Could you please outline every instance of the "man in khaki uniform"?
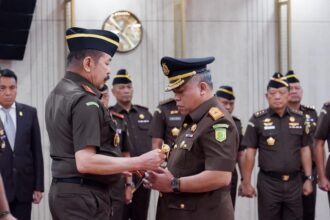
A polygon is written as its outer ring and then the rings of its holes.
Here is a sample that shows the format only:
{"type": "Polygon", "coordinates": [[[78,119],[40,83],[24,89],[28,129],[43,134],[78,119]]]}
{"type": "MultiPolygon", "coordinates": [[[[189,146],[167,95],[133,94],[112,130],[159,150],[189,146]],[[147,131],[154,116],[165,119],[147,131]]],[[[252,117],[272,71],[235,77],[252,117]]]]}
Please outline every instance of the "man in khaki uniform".
{"type": "MultiPolygon", "coordinates": [[[[308,106],[301,104],[303,94],[303,90],[300,84],[300,81],[297,75],[291,70],[286,74],[286,78],[290,88],[288,106],[295,110],[301,111],[305,117],[306,132],[313,138],[316,126],[317,120],[317,112],[313,106],[308,106]]],[[[313,191],[310,195],[306,196],[302,195],[303,203],[303,220],[315,220],[315,214],[316,194],[317,190],[316,185],[316,176],[317,178],[316,169],[316,165],[313,159],[312,164],[312,173],[314,180],[312,183],[313,187],[313,191]]],[[[314,144],[313,142],[310,147],[311,147],[311,151],[313,156],[314,144]]],[[[305,175],[302,171],[303,180],[305,175]]]]}
{"type": "Polygon", "coordinates": [[[118,136],[116,132],[116,125],[101,102],[99,89],[104,85],[109,76],[109,65],[118,46],[119,38],[114,33],[103,30],[86,29],[74,27],[67,30],[66,37],[70,52],[68,56],[67,72],[64,77],[56,86],[47,98],[45,114],[46,124],[50,142],[50,155],[52,159],[52,174],[53,180],[50,188],[49,199],[50,211],[54,220],[62,220],[67,219],[74,220],[109,219],[111,214],[111,206],[109,190],[118,180],[120,173],[128,171],[157,169],[166,156],[159,150],[152,151],[138,157],[126,158],[119,157],[120,153],[118,146],[118,136]]]}
{"type": "MultiPolygon", "coordinates": [[[[241,145],[241,142],[243,137],[242,132],[242,124],[240,119],[235,116],[232,115],[233,111],[234,111],[235,101],[235,97],[233,89],[231,86],[225,86],[220,86],[215,95],[216,95],[218,100],[232,116],[239,133],[239,146],[238,151],[237,162],[239,169],[241,175],[242,175],[241,171],[242,169],[244,154],[245,147],[241,145]]],[[[234,209],[235,207],[236,195],[237,191],[237,187],[238,177],[237,170],[236,167],[232,175],[231,186],[231,196],[234,209]]]]}
{"type": "Polygon", "coordinates": [[[178,109],[184,117],[183,123],[168,160],[167,169],[159,168],[157,172],[148,172],[145,179],[145,186],[160,191],[156,219],[161,220],[179,219],[188,220],[198,220],[202,219],[217,220],[234,220],[234,213],[230,195],[230,186],[231,176],[234,169],[238,145],[238,133],[235,124],[231,117],[218,102],[212,91],[212,83],[210,71],[206,69],[206,65],[213,62],[213,57],[185,59],[177,59],[169,57],[165,57],[160,60],[164,74],[169,78],[170,82],[167,88],[168,91],[172,90],[175,94],[175,98],[178,109]]]}
{"type": "Polygon", "coordinates": [[[254,165],[255,157],[257,149],[259,150],[259,164],[260,170],[257,183],[258,193],[258,210],[259,220],[302,220],[302,194],[309,195],[312,191],[311,154],[309,146],[311,141],[310,137],[306,132],[305,119],[301,112],[288,108],[289,86],[285,78],[279,73],[275,73],[268,83],[266,97],[269,104],[269,108],[255,113],[251,118],[248,124],[242,143],[247,149],[245,155],[243,170],[243,181],[240,187],[240,195],[251,197],[256,195],[255,191],[251,184],[251,176],[254,165]],[[303,184],[300,173],[302,165],[306,176],[305,182],[303,184]]]}

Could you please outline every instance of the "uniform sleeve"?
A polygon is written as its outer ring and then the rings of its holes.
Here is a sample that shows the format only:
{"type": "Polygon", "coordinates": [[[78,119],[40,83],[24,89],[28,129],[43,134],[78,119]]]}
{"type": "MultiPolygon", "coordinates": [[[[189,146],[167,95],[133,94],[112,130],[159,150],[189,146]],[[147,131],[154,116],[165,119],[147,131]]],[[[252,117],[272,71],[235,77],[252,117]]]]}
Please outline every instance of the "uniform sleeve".
{"type": "Polygon", "coordinates": [[[258,137],[258,124],[256,119],[252,116],[248,123],[245,134],[244,136],[241,144],[246,147],[248,148],[250,147],[254,148],[258,148],[259,144],[258,137]]]}
{"type": "Polygon", "coordinates": [[[204,153],[205,157],[205,170],[212,170],[225,171],[232,172],[234,169],[236,161],[238,145],[238,134],[236,129],[228,122],[219,123],[221,124],[216,124],[209,128],[208,129],[205,134],[202,135],[199,141],[199,143],[203,148],[204,153]],[[216,127],[219,125],[223,125],[223,127],[216,127]],[[226,125],[228,126],[226,129],[226,125]]]}
{"type": "Polygon", "coordinates": [[[165,131],[165,127],[166,123],[164,113],[159,106],[158,107],[154,113],[150,127],[148,133],[151,137],[157,138],[161,138],[164,139],[165,131]]]}
{"type": "Polygon", "coordinates": [[[82,149],[87,146],[101,146],[101,118],[102,112],[101,103],[91,96],[83,96],[79,101],[74,107],[72,111],[73,140],[74,148],[75,152],[82,149]]]}
{"type": "Polygon", "coordinates": [[[326,107],[327,106],[323,106],[322,111],[321,109],[320,115],[318,119],[317,125],[315,133],[315,138],[317,139],[326,140],[328,136],[330,128],[330,113],[326,107]]]}

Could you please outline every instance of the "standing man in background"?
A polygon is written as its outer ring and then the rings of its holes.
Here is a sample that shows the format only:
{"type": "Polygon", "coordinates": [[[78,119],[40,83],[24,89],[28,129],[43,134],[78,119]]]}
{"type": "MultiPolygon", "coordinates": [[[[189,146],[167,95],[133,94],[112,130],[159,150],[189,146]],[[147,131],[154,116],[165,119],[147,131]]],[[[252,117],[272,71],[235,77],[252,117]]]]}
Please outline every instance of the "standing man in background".
{"type": "Polygon", "coordinates": [[[247,147],[245,155],[243,170],[243,180],[240,186],[240,195],[252,198],[257,194],[251,184],[251,177],[254,166],[256,153],[259,149],[259,164],[260,170],[258,176],[257,188],[258,190],[258,212],[259,220],[288,220],[297,219],[301,220],[303,215],[302,204],[302,194],[309,195],[312,191],[311,153],[309,145],[311,141],[310,135],[306,133],[305,119],[302,112],[288,108],[289,90],[289,86],[284,76],[280,73],[275,73],[268,83],[266,97],[269,105],[268,109],[262,110],[254,113],[249,122],[243,139],[242,144],[247,147]],[[301,175],[301,166],[303,167],[306,177],[304,182],[302,182],[301,175]]]}
{"type": "MultiPolygon", "coordinates": [[[[151,114],[146,107],[132,104],[133,92],[132,78],[125,69],[120,69],[117,73],[113,80],[112,86],[112,92],[115,97],[117,102],[114,106],[110,107],[110,111],[118,113],[124,116],[124,119],[127,123],[129,136],[131,142],[130,157],[138,156],[151,150],[152,146],[151,139],[148,132],[152,118],[151,114]]],[[[139,220],[146,220],[148,211],[150,192],[150,190],[143,187],[140,187],[134,190],[132,202],[127,206],[124,212],[124,219],[139,220]]],[[[135,184],[139,183],[141,181],[141,177],[133,176],[133,180],[135,184]]]]}
{"type": "Polygon", "coordinates": [[[36,109],[30,106],[16,102],[17,88],[17,77],[15,73],[7,68],[0,71],[0,117],[4,127],[0,135],[6,135],[5,148],[0,163],[0,170],[4,183],[6,193],[12,215],[21,220],[29,220],[31,216],[32,203],[39,204],[43,196],[44,186],[44,176],[43,159],[41,141],[40,131],[36,109]]]}
{"type": "MultiPolygon", "coordinates": [[[[244,153],[245,147],[241,145],[242,137],[243,139],[242,131],[242,127],[241,120],[238,118],[232,115],[235,105],[235,97],[233,89],[231,86],[220,86],[215,95],[216,95],[218,100],[230,114],[232,117],[238,130],[239,136],[239,144],[237,156],[237,162],[241,176],[242,176],[242,169],[244,157],[244,153]]],[[[232,173],[231,188],[231,198],[233,203],[233,207],[235,208],[235,204],[237,191],[237,187],[238,177],[237,170],[235,167],[233,174],[232,173]]]]}
{"type": "Polygon", "coordinates": [[[317,127],[315,133],[315,156],[317,168],[318,178],[318,184],[320,189],[327,192],[328,196],[329,208],[330,206],[330,155],[325,162],[325,149],[324,151],[325,141],[329,142],[328,143],[328,148],[330,152],[330,102],[326,102],[323,106],[318,120],[317,127]]]}
{"type": "MultiPolygon", "coordinates": [[[[132,200],[132,193],[134,185],[132,181],[132,176],[127,176],[123,174],[119,179],[110,189],[110,195],[112,203],[112,209],[113,215],[109,218],[112,220],[122,220],[124,212],[125,204],[129,204],[132,200]]],[[[124,116],[118,113],[114,112],[110,112],[109,107],[109,89],[106,84],[100,89],[101,95],[101,101],[104,106],[108,111],[112,119],[116,124],[116,147],[120,149],[121,153],[121,156],[126,157],[130,157],[129,152],[130,147],[131,149],[131,144],[129,139],[129,135],[127,129],[127,124],[125,120],[124,121],[124,116]]]]}
{"type": "MultiPolygon", "coordinates": [[[[305,117],[306,133],[310,135],[312,139],[313,139],[317,121],[317,113],[314,107],[310,106],[302,105],[301,102],[303,95],[303,90],[300,83],[298,76],[291,70],[286,74],[286,78],[290,88],[288,106],[293,109],[297,111],[301,111],[305,117]]],[[[312,175],[314,180],[312,182],[313,187],[313,191],[309,196],[302,195],[303,203],[303,220],[315,220],[315,211],[316,197],[317,187],[316,189],[317,176],[316,165],[314,161],[314,143],[310,145],[312,156],[312,175]]],[[[302,177],[304,181],[306,175],[302,171],[302,177]]]]}

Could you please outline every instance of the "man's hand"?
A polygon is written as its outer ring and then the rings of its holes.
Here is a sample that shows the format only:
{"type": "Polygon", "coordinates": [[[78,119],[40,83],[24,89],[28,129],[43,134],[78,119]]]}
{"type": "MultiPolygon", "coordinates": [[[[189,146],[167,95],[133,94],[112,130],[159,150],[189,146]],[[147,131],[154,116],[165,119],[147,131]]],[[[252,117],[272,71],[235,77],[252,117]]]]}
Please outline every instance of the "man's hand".
{"type": "Polygon", "coordinates": [[[140,170],[157,170],[160,165],[165,161],[166,157],[166,155],[159,149],[155,149],[139,156],[142,162],[142,169],[140,170]]]}
{"type": "Polygon", "coordinates": [[[319,188],[324,191],[330,191],[330,183],[328,179],[326,178],[328,177],[323,176],[325,177],[320,177],[318,181],[319,188]]]}
{"type": "Polygon", "coordinates": [[[252,198],[256,196],[256,191],[253,186],[249,183],[247,183],[243,181],[240,185],[239,188],[239,196],[245,197],[252,198]]]}
{"type": "Polygon", "coordinates": [[[171,182],[174,178],[173,176],[168,169],[164,169],[160,167],[158,169],[154,171],[150,171],[146,172],[145,178],[143,179],[144,185],[144,187],[149,188],[160,191],[161,192],[172,192],[171,182]]]}
{"type": "Polygon", "coordinates": [[[304,184],[303,185],[303,195],[306,196],[310,195],[313,191],[312,181],[308,180],[305,180],[304,184]]]}
{"type": "Polygon", "coordinates": [[[125,189],[125,202],[126,204],[130,204],[132,202],[133,194],[133,188],[131,186],[127,186],[125,189]]]}
{"type": "Polygon", "coordinates": [[[43,197],[43,192],[38,191],[34,191],[33,194],[33,203],[35,204],[39,204],[43,197]]]}

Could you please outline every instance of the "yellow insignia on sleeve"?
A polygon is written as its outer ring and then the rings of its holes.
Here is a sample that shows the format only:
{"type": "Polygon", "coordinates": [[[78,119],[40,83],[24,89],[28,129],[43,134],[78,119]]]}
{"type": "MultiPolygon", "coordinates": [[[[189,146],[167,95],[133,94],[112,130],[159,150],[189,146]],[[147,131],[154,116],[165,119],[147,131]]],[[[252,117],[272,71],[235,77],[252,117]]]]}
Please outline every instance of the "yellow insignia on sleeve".
{"type": "Polygon", "coordinates": [[[217,120],[223,117],[224,115],[222,111],[217,107],[211,107],[208,113],[209,113],[209,115],[214,119],[212,120],[217,120]]]}
{"type": "Polygon", "coordinates": [[[144,119],[146,117],[142,114],[140,114],[139,117],[140,119],[144,119]]]}
{"type": "Polygon", "coordinates": [[[228,124],[216,124],[212,126],[215,131],[215,139],[220,142],[221,142],[225,141],[227,137],[226,136],[227,131],[226,133],[226,131],[229,126],[228,124]]]}
{"type": "Polygon", "coordinates": [[[86,106],[97,106],[95,107],[99,108],[99,104],[96,102],[90,101],[92,102],[88,102],[87,101],[86,106]]]}

